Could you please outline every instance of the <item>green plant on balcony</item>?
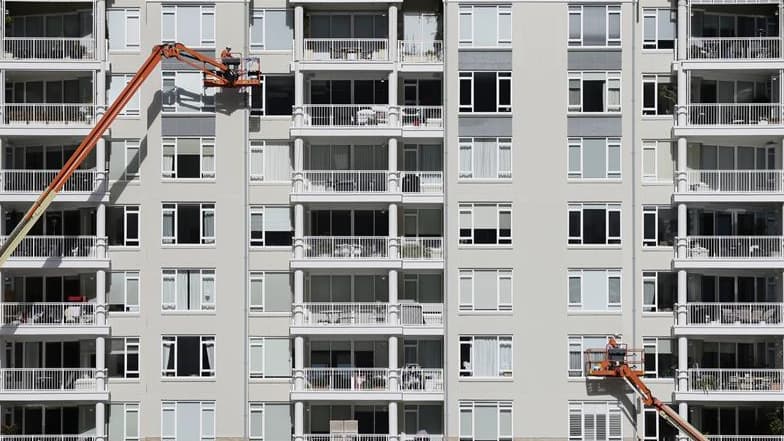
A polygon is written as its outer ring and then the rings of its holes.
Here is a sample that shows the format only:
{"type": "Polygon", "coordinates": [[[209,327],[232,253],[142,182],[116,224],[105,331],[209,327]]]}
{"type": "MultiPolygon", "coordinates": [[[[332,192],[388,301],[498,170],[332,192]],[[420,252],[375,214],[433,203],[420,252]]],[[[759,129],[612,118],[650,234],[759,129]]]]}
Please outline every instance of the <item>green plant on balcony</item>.
{"type": "Polygon", "coordinates": [[[11,435],[18,434],[18,429],[16,425],[12,423],[10,424],[3,424],[0,428],[0,434],[5,435],[11,435]]]}
{"type": "Polygon", "coordinates": [[[421,244],[417,243],[403,243],[401,250],[401,256],[404,258],[430,258],[431,251],[429,247],[426,247],[421,244]]]}

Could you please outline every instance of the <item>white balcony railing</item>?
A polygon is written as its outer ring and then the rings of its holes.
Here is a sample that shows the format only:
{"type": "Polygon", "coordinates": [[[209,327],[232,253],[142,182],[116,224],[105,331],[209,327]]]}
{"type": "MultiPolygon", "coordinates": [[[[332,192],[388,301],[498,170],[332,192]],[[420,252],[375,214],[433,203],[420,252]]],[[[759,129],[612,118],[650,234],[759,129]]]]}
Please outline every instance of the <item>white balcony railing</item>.
{"type": "Polygon", "coordinates": [[[369,258],[385,258],[389,256],[389,237],[377,236],[379,237],[343,236],[312,236],[304,238],[305,257],[309,259],[355,259],[359,260],[369,258]]]}
{"type": "Polygon", "coordinates": [[[2,368],[0,372],[0,392],[7,391],[21,392],[58,391],[93,392],[104,392],[98,390],[96,378],[96,369],[90,368],[2,368]]]}
{"type": "MultiPolygon", "coordinates": [[[[13,193],[38,193],[44,190],[53,180],[59,170],[2,170],[0,173],[0,190],[4,192],[13,193]]],[[[76,170],[66,183],[60,192],[79,192],[90,193],[96,190],[97,184],[97,178],[103,174],[94,170],[76,170]]]]}
{"type": "Polygon", "coordinates": [[[773,391],[780,393],[782,389],[782,379],[784,370],[780,369],[688,369],[688,390],[697,392],[701,391],[708,392],[766,392],[773,391]]]}
{"type": "Polygon", "coordinates": [[[443,378],[443,369],[409,368],[394,370],[386,368],[305,368],[303,371],[305,380],[304,385],[305,391],[394,391],[390,381],[391,373],[395,373],[399,381],[399,391],[414,392],[443,392],[444,385],[443,378]]]}
{"type": "Polygon", "coordinates": [[[442,129],[444,124],[443,117],[443,106],[401,106],[401,116],[402,126],[407,129],[442,129]]]}
{"type": "Polygon", "coordinates": [[[0,441],[96,441],[96,437],[93,435],[0,435],[0,441]]]}
{"type": "Polygon", "coordinates": [[[14,37],[4,37],[4,58],[9,59],[40,60],[88,60],[95,59],[95,41],[91,38],[14,37]]]}
{"type": "Polygon", "coordinates": [[[26,126],[40,126],[61,125],[90,126],[94,121],[96,113],[96,105],[89,103],[76,103],[72,104],[60,103],[41,103],[37,104],[25,103],[17,103],[15,104],[5,104],[2,108],[3,123],[7,125],[17,126],[21,125],[26,126]]]}
{"type": "MultiPolygon", "coordinates": [[[[53,257],[70,258],[94,258],[99,257],[99,247],[105,244],[105,240],[96,236],[26,236],[19,244],[11,258],[49,258],[53,257]]],[[[0,243],[6,240],[8,236],[0,236],[0,243]]]]}
{"type": "Polygon", "coordinates": [[[443,44],[442,40],[423,41],[403,40],[398,42],[398,61],[403,63],[420,64],[436,64],[443,63],[443,44]]]}
{"type": "Polygon", "coordinates": [[[444,435],[438,434],[401,434],[399,438],[400,441],[443,441],[446,439],[444,435]]]}
{"type": "Polygon", "coordinates": [[[780,170],[690,170],[686,172],[687,193],[771,193],[784,191],[784,171],[780,170]]]}
{"type": "Polygon", "coordinates": [[[305,193],[329,193],[352,192],[386,192],[388,187],[389,171],[365,171],[343,170],[339,171],[329,170],[321,171],[306,171],[302,172],[304,184],[303,188],[305,193]]]}
{"type": "MultiPolygon", "coordinates": [[[[303,434],[303,441],[389,441],[391,435],[373,434],[364,434],[342,433],[335,433],[331,434],[303,434]]],[[[292,437],[292,441],[296,441],[296,439],[292,437]]]]}
{"type": "Polygon", "coordinates": [[[686,259],[721,259],[738,260],[781,259],[784,240],[783,236],[686,236],[686,259]]]}
{"type": "Polygon", "coordinates": [[[365,127],[389,127],[389,106],[384,104],[377,105],[363,104],[305,104],[303,108],[304,117],[303,124],[306,127],[342,128],[365,127]]]}
{"type": "Polygon", "coordinates": [[[439,237],[402,237],[400,241],[401,258],[405,260],[438,260],[443,259],[443,239],[439,237]]]}
{"type": "Polygon", "coordinates": [[[30,303],[20,303],[2,302],[0,306],[0,323],[3,325],[31,327],[38,326],[82,326],[95,324],[96,303],[77,303],[73,302],[59,303],[50,302],[30,303]]]}
{"type": "Polygon", "coordinates": [[[776,59],[781,57],[780,48],[781,42],[779,37],[749,37],[745,38],[735,37],[715,37],[709,38],[689,37],[689,46],[688,57],[692,59],[725,60],[764,59],[776,59]]]}
{"type": "Polygon", "coordinates": [[[784,303],[722,303],[700,302],[690,302],[685,305],[687,314],[687,325],[707,326],[711,325],[722,326],[777,325],[781,324],[784,312],[784,303]]]}
{"type": "Polygon", "coordinates": [[[695,126],[746,126],[769,125],[782,125],[782,105],[778,103],[695,103],[686,105],[687,109],[688,125],[695,126]]]}
{"type": "MultiPolygon", "coordinates": [[[[303,325],[308,326],[345,327],[386,326],[393,325],[390,313],[390,304],[377,302],[355,303],[311,302],[302,304],[304,318],[303,325]]],[[[401,325],[406,326],[443,326],[443,304],[437,303],[402,303],[398,305],[401,325]]]]}
{"type": "Polygon", "coordinates": [[[304,61],[350,62],[389,61],[388,48],[388,39],[378,38],[305,38],[303,55],[304,61]]]}
{"type": "Polygon", "coordinates": [[[707,437],[709,441],[784,441],[784,435],[708,435],[707,437]]]}
{"type": "Polygon", "coordinates": [[[443,172],[439,171],[401,171],[401,183],[400,187],[404,193],[443,193],[443,172]]]}

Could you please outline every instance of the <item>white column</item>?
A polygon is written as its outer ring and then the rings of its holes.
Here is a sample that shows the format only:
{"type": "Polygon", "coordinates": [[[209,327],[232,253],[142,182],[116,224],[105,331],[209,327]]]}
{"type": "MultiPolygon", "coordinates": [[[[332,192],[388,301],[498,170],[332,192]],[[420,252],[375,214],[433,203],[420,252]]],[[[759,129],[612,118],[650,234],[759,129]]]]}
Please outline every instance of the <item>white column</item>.
{"type": "Polygon", "coordinates": [[[294,127],[302,127],[304,120],[304,73],[297,67],[295,67],[295,84],[294,127]]]}
{"type": "Polygon", "coordinates": [[[686,59],[686,57],[688,46],[688,24],[690,20],[689,8],[686,0],[678,0],[677,5],[677,59],[682,60],[686,59]]]}
{"type": "Polygon", "coordinates": [[[304,165],[304,139],[299,137],[294,139],[294,171],[293,175],[295,193],[301,193],[304,189],[303,173],[304,165]]]}
{"type": "Polygon", "coordinates": [[[302,325],[304,321],[304,312],[303,308],[304,298],[304,271],[300,269],[294,270],[294,296],[293,300],[294,304],[294,325],[302,325]]]}
{"type": "Polygon", "coordinates": [[[95,53],[100,61],[106,60],[106,28],[105,21],[106,13],[105,0],[96,0],[93,18],[94,22],[94,29],[93,35],[96,43],[95,53]]]}
{"type": "Polygon", "coordinates": [[[294,402],[294,441],[304,441],[304,403],[300,401],[294,402]]]}
{"type": "Polygon", "coordinates": [[[106,237],[105,227],[106,219],[106,205],[103,203],[99,203],[96,208],[96,235],[98,243],[97,244],[97,257],[101,258],[105,258],[108,244],[108,241],[106,237]]]}
{"type": "Polygon", "coordinates": [[[96,441],[106,441],[105,426],[106,428],[105,403],[101,402],[97,402],[95,406],[95,427],[96,441]]]}
{"type": "Polygon", "coordinates": [[[389,120],[389,125],[393,127],[398,126],[399,118],[399,109],[400,109],[398,101],[398,72],[393,69],[389,74],[388,78],[389,102],[390,109],[389,120]]]}
{"type": "Polygon", "coordinates": [[[398,271],[392,268],[388,273],[388,296],[390,316],[389,317],[391,326],[399,323],[400,317],[400,308],[398,298],[398,271]]]}
{"type": "Polygon", "coordinates": [[[388,53],[391,61],[397,61],[397,52],[398,30],[398,8],[396,4],[390,4],[389,9],[389,23],[388,27],[389,33],[389,49],[388,53]]]}
{"type": "Polygon", "coordinates": [[[389,205],[388,210],[389,220],[388,224],[389,247],[389,258],[394,259],[399,258],[399,248],[400,244],[398,226],[398,205],[393,203],[389,205]]]}
{"type": "Polygon", "coordinates": [[[388,411],[389,433],[389,441],[399,441],[398,418],[398,403],[392,400],[389,404],[388,411]]]}
{"type": "Polygon", "coordinates": [[[304,10],[302,5],[297,5],[294,9],[294,31],[295,33],[294,50],[295,61],[301,61],[303,57],[304,39],[304,10]]]}
{"type": "Polygon", "coordinates": [[[304,338],[301,336],[296,336],[294,340],[294,362],[295,390],[300,391],[304,390],[304,338]]]}
{"type": "Polygon", "coordinates": [[[100,138],[97,142],[95,147],[96,169],[96,176],[95,189],[101,192],[106,192],[109,190],[108,183],[108,175],[106,167],[106,142],[104,138],[100,138]]]}
{"type": "Polygon", "coordinates": [[[393,193],[401,190],[403,185],[399,185],[399,181],[400,173],[398,173],[398,139],[393,137],[388,139],[388,167],[389,175],[388,182],[389,192],[393,193]]]}
{"type": "Polygon", "coordinates": [[[301,204],[295,204],[294,217],[294,242],[294,259],[300,259],[304,258],[304,206],[301,204]]]}
{"type": "Polygon", "coordinates": [[[681,65],[676,65],[677,71],[677,104],[676,108],[677,116],[677,125],[680,127],[685,127],[687,120],[687,106],[689,94],[688,87],[688,78],[687,73],[681,65]]]}
{"type": "Polygon", "coordinates": [[[686,305],[688,298],[688,276],[686,270],[679,270],[677,273],[677,312],[678,312],[676,320],[677,325],[682,326],[686,325],[687,320],[686,313],[687,312],[686,305]]]}
{"type": "Polygon", "coordinates": [[[678,354],[677,385],[677,390],[683,392],[688,390],[688,341],[687,337],[678,337],[678,354]]]}
{"type": "Polygon", "coordinates": [[[399,391],[398,358],[398,340],[397,336],[390,336],[388,339],[388,367],[390,371],[389,374],[389,391],[399,391]]]}
{"type": "Polygon", "coordinates": [[[677,213],[678,217],[677,224],[678,229],[677,234],[677,255],[678,259],[686,259],[687,233],[687,205],[681,202],[677,207],[677,213]]]}
{"type": "Polygon", "coordinates": [[[106,270],[97,270],[95,279],[96,285],[96,299],[95,312],[96,316],[95,319],[97,325],[102,326],[106,325],[107,300],[106,297],[106,270]]]}
{"type": "Polygon", "coordinates": [[[677,140],[677,190],[680,193],[685,193],[687,190],[687,178],[686,174],[687,170],[687,139],[684,137],[679,137],[677,140]]]}
{"type": "MultiPolygon", "coordinates": [[[[688,421],[688,403],[684,402],[679,402],[678,405],[678,412],[680,417],[685,420],[688,421]]],[[[684,433],[679,431],[678,434],[678,440],[685,441],[689,439],[689,438],[682,434],[684,433]]]]}

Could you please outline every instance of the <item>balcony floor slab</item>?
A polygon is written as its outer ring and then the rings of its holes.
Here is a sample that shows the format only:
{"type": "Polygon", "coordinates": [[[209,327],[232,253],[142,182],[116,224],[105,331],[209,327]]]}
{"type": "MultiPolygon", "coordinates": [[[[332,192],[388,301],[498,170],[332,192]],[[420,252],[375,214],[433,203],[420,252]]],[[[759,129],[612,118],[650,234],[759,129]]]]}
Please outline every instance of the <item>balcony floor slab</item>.
{"type": "Polygon", "coordinates": [[[763,70],[776,70],[784,68],[784,59],[735,59],[731,60],[711,59],[690,59],[682,62],[682,67],[686,70],[742,70],[746,69],[763,70]]]}
{"type": "Polygon", "coordinates": [[[368,258],[365,259],[292,259],[290,263],[291,268],[296,269],[354,269],[358,268],[381,269],[401,269],[403,265],[402,261],[398,259],[376,259],[368,258]]]}
{"type": "Polygon", "coordinates": [[[673,269],[756,269],[780,269],[784,268],[784,258],[780,259],[754,260],[754,259],[743,260],[701,259],[694,258],[690,259],[676,259],[673,259],[673,269]]]}
{"type": "Polygon", "coordinates": [[[673,136],[676,138],[680,137],[703,136],[727,137],[734,136],[775,136],[780,137],[784,136],[784,125],[779,124],[775,125],[772,124],[768,125],[748,125],[726,126],[705,126],[677,127],[673,128],[673,136]]]}
{"type": "Polygon", "coordinates": [[[350,61],[328,60],[322,61],[302,61],[296,62],[300,70],[305,71],[391,71],[395,68],[396,63],[387,60],[371,61],[350,61]]]}
{"type": "Polygon", "coordinates": [[[784,324],[760,324],[758,325],[699,325],[673,326],[673,336],[774,336],[780,336],[784,335],[784,324]]]}
{"type": "MultiPolygon", "coordinates": [[[[298,137],[379,137],[386,138],[402,136],[402,129],[394,127],[364,126],[359,126],[355,127],[302,127],[290,129],[290,136],[295,138],[298,137]]],[[[0,130],[0,135],[3,133],[0,130]]]]}
{"type": "Polygon", "coordinates": [[[444,335],[444,330],[443,326],[420,326],[418,327],[412,326],[311,326],[290,326],[290,335],[333,335],[337,336],[356,335],[381,335],[426,336],[437,336],[444,335]]]}
{"type": "Polygon", "coordinates": [[[86,258],[82,259],[68,258],[23,258],[11,258],[2,266],[7,269],[47,269],[51,268],[74,269],[110,269],[110,259],[86,258]]]}
{"type": "Polygon", "coordinates": [[[708,391],[689,391],[687,392],[675,392],[673,395],[675,401],[708,402],[778,402],[782,401],[782,391],[760,391],[754,392],[750,391],[734,392],[708,391]]]}
{"type": "Polygon", "coordinates": [[[0,394],[0,402],[4,401],[9,402],[40,402],[44,401],[51,402],[96,402],[109,401],[109,392],[91,392],[69,391],[42,391],[28,392],[2,391],[0,394]]]}
{"type": "Polygon", "coordinates": [[[444,401],[444,394],[440,392],[399,392],[377,391],[302,391],[300,392],[290,392],[290,401],[407,401],[411,402],[426,401],[444,401]]]}

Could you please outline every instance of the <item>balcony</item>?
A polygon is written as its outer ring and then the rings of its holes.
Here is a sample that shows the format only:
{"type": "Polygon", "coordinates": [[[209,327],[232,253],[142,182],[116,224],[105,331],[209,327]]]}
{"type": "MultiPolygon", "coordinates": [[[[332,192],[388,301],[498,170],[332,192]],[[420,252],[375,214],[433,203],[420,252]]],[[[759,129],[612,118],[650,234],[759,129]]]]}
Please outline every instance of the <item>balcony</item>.
{"type": "Polygon", "coordinates": [[[306,170],[302,172],[294,172],[292,179],[294,183],[292,199],[296,201],[313,202],[355,202],[357,196],[362,196],[364,201],[402,202],[404,199],[409,202],[419,201],[439,203],[443,201],[443,171],[407,171],[393,172],[381,170],[306,170]],[[297,184],[301,179],[301,185],[297,184]]]}
{"type": "Polygon", "coordinates": [[[391,127],[389,116],[390,110],[390,106],[385,104],[374,105],[364,104],[307,104],[303,106],[304,115],[302,127],[343,128],[358,128],[391,127]]]}
{"type": "Polygon", "coordinates": [[[779,59],[781,55],[781,39],[777,37],[713,37],[709,38],[689,37],[689,43],[688,58],[694,60],[720,60],[724,61],[755,60],[763,61],[779,59]]]}
{"type": "Polygon", "coordinates": [[[5,104],[1,107],[2,111],[2,122],[3,126],[18,128],[63,128],[61,127],[89,129],[95,121],[97,106],[91,103],[14,103],[12,104],[5,104]]]}
{"type": "Polygon", "coordinates": [[[303,61],[312,62],[338,63],[379,62],[389,62],[388,39],[382,38],[304,38],[303,61]]]}
{"type": "Polygon", "coordinates": [[[304,263],[309,267],[345,267],[352,268],[356,267],[379,268],[401,267],[412,268],[432,268],[437,269],[443,267],[443,237],[406,237],[368,236],[307,236],[300,239],[295,239],[294,256],[294,266],[304,263]]]}
{"type": "Polygon", "coordinates": [[[96,48],[95,39],[88,37],[77,38],[25,37],[5,37],[3,45],[3,59],[8,60],[43,61],[61,61],[96,60],[96,48]]]}
{"type": "Polygon", "coordinates": [[[93,368],[1,368],[0,373],[0,397],[8,401],[33,399],[37,401],[43,399],[55,401],[66,399],[91,400],[102,400],[108,398],[108,393],[99,387],[98,375],[104,375],[93,368]]]}
{"type": "Polygon", "coordinates": [[[677,392],[676,395],[683,395],[682,399],[702,399],[714,401],[744,399],[764,401],[780,398],[784,373],[784,369],[713,369],[702,368],[698,369],[689,369],[687,373],[687,392],[677,392]]]}
{"type": "Polygon", "coordinates": [[[93,435],[86,435],[64,434],[62,435],[0,435],[0,441],[98,441],[97,437],[93,435]]]}
{"type": "Polygon", "coordinates": [[[776,235],[770,236],[689,236],[678,239],[678,248],[685,246],[686,255],[683,259],[676,256],[675,263],[688,265],[697,264],[693,267],[727,268],[741,268],[745,267],[758,268],[777,268],[783,265],[782,252],[784,248],[784,237],[776,235]]]}
{"type": "MultiPolygon", "coordinates": [[[[19,244],[6,265],[10,267],[46,267],[50,266],[90,268],[108,266],[108,262],[105,258],[106,238],[94,236],[68,236],[49,235],[45,236],[26,236],[19,244]]],[[[8,236],[0,236],[0,242],[4,242],[8,236]]]]}
{"type": "MultiPolygon", "coordinates": [[[[0,192],[9,196],[17,196],[19,200],[33,199],[49,185],[60,170],[7,169],[0,171],[0,192]]],[[[60,191],[60,196],[66,196],[66,199],[74,199],[68,196],[82,196],[81,200],[95,192],[100,191],[107,174],[93,170],[76,170],[60,191]]]]}
{"type": "Polygon", "coordinates": [[[684,311],[686,315],[686,325],[674,327],[676,334],[683,335],[689,334],[696,335],[781,335],[784,330],[784,303],[776,302],[690,302],[684,305],[676,305],[676,311],[684,311]]]}
{"type": "Polygon", "coordinates": [[[772,202],[779,201],[784,202],[784,170],[704,170],[694,169],[683,172],[676,172],[674,202],[772,202]],[[678,191],[679,181],[685,181],[685,191],[678,191]]]}
{"type": "Polygon", "coordinates": [[[687,126],[694,127],[730,127],[734,128],[743,127],[776,126],[784,125],[781,117],[782,113],[782,105],[778,103],[691,103],[686,105],[687,115],[687,126]]]}
{"type": "Polygon", "coordinates": [[[367,136],[370,129],[374,129],[372,136],[395,136],[428,137],[443,138],[443,106],[433,106],[415,105],[398,107],[385,104],[306,104],[294,110],[295,117],[292,129],[295,136],[334,136],[338,133],[344,135],[367,136]]]}
{"type": "Polygon", "coordinates": [[[313,395],[312,399],[322,397],[326,399],[403,399],[407,396],[413,395],[424,399],[432,397],[436,399],[441,399],[444,389],[444,380],[443,369],[437,368],[408,368],[400,369],[378,368],[304,368],[301,373],[294,374],[304,376],[303,389],[298,391],[295,389],[294,393],[302,394],[306,397],[313,395]]]}
{"type": "MultiPolygon", "coordinates": [[[[336,433],[332,434],[303,434],[303,441],[388,441],[392,440],[407,441],[445,441],[444,435],[425,434],[421,435],[409,434],[402,434],[395,436],[384,434],[363,434],[341,433],[336,433]]],[[[0,437],[0,441],[5,441],[5,439],[0,437]]],[[[739,440],[742,441],[755,441],[753,440],[739,440]]],[[[773,441],[775,440],[760,440],[763,441],[773,441]]],[[[776,441],[782,441],[780,438],[776,441]]],[[[292,438],[293,441],[296,439],[292,438]]]]}
{"type": "Polygon", "coordinates": [[[407,303],[393,304],[377,302],[356,303],[312,302],[294,306],[293,327],[309,328],[297,333],[339,333],[356,334],[358,328],[364,328],[363,334],[367,333],[388,334],[392,333],[419,334],[426,334],[443,332],[443,303],[407,303]],[[302,324],[297,323],[300,310],[302,315],[302,324]]]}
{"type": "Polygon", "coordinates": [[[443,43],[441,40],[425,41],[402,40],[398,42],[398,61],[403,64],[443,64],[443,43]]]}
{"type": "Polygon", "coordinates": [[[4,302],[0,305],[0,331],[14,334],[35,335],[47,334],[58,335],[87,334],[108,334],[108,326],[98,324],[97,315],[99,311],[103,312],[104,307],[95,303],[83,302],[42,302],[28,303],[4,302]]]}
{"type": "Polygon", "coordinates": [[[401,106],[401,122],[404,130],[416,130],[420,131],[429,130],[443,130],[443,106],[401,106]]]}

